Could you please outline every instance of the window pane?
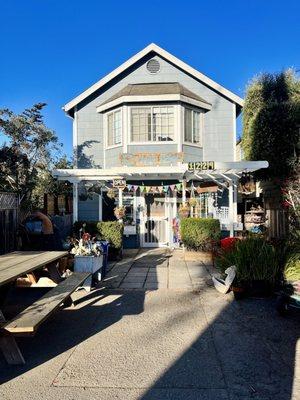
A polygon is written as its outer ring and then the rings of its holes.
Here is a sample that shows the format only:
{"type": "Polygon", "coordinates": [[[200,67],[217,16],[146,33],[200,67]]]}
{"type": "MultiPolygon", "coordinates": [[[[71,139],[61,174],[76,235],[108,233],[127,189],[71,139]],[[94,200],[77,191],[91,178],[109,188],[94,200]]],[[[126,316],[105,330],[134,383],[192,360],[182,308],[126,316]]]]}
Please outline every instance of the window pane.
{"type": "Polygon", "coordinates": [[[113,113],[112,113],[108,115],[108,144],[109,146],[113,145],[113,113]]]}
{"type": "Polygon", "coordinates": [[[137,142],[143,142],[151,140],[151,108],[140,108],[136,107],[131,109],[131,140],[137,142]]]}
{"type": "Polygon", "coordinates": [[[200,142],[200,113],[195,111],[193,111],[193,143],[195,143],[199,144],[200,142]]]}
{"type": "Polygon", "coordinates": [[[114,144],[120,144],[121,142],[121,112],[120,110],[114,113],[114,144]]]}
{"type": "Polygon", "coordinates": [[[184,141],[188,142],[192,142],[192,110],[185,108],[185,128],[184,137],[184,141]]]}
{"type": "Polygon", "coordinates": [[[153,126],[153,141],[172,141],[174,136],[174,114],[173,107],[154,107],[153,110],[152,120],[153,126]]]}

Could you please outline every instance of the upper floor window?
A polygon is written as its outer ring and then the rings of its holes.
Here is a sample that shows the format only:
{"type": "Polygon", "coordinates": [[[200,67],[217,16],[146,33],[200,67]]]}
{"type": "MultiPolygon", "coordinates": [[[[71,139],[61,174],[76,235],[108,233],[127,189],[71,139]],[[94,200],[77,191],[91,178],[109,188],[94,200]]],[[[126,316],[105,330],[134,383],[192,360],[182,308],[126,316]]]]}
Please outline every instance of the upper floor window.
{"type": "Polygon", "coordinates": [[[113,112],[112,112],[107,115],[108,131],[108,141],[107,139],[108,146],[112,146],[121,144],[122,140],[121,118],[121,110],[117,110],[113,112]]]}
{"type": "Polygon", "coordinates": [[[174,108],[171,106],[151,106],[147,107],[131,107],[131,141],[136,142],[147,142],[170,141],[174,141],[174,108]]]}
{"type": "Polygon", "coordinates": [[[187,108],[185,108],[185,120],[184,141],[186,142],[200,145],[201,143],[201,113],[197,111],[187,108]]]}

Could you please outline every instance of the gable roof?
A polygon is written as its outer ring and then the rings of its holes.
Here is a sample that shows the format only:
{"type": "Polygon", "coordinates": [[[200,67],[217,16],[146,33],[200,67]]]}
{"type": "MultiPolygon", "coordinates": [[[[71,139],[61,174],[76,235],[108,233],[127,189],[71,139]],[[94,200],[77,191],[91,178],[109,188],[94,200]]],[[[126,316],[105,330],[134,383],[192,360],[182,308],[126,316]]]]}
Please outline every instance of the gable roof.
{"type": "Polygon", "coordinates": [[[65,112],[69,113],[75,106],[120,74],[151,52],[153,52],[170,62],[202,82],[206,85],[241,107],[243,107],[244,102],[243,99],[238,96],[206,76],[155,44],[151,43],[146,47],[122,64],[117,68],[94,84],[86,90],[66,104],[63,108],[65,112]]]}

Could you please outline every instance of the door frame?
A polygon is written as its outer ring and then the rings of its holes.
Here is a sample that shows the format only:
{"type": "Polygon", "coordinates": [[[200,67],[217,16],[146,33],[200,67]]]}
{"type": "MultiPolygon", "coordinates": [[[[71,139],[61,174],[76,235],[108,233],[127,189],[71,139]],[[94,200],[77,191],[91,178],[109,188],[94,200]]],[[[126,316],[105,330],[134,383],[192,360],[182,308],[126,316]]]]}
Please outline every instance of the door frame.
{"type": "MultiPolygon", "coordinates": [[[[146,205],[146,197],[148,193],[142,193],[140,198],[141,200],[142,212],[141,212],[140,235],[140,241],[141,247],[149,248],[158,247],[169,247],[169,243],[170,233],[171,226],[169,218],[169,207],[168,194],[166,193],[161,193],[161,195],[164,195],[165,199],[165,217],[164,217],[166,220],[165,224],[166,232],[166,240],[165,242],[151,243],[146,243],[145,240],[145,232],[146,234],[145,224],[147,220],[146,205]]],[[[156,193],[149,193],[150,194],[158,194],[156,193]]]]}

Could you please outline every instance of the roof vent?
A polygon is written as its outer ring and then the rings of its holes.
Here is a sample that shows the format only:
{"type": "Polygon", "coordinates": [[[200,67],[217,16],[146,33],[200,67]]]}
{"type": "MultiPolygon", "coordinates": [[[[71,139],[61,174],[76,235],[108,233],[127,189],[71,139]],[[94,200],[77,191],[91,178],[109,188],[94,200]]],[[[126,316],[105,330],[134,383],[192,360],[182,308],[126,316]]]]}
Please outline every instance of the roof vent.
{"type": "Polygon", "coordinates": [[[147,62],[146,67],[149,73],[154,74],[158,72],[159,72],[160,68],[160,64],[158,60],[156,59],[152,59],[147,62]]]}

